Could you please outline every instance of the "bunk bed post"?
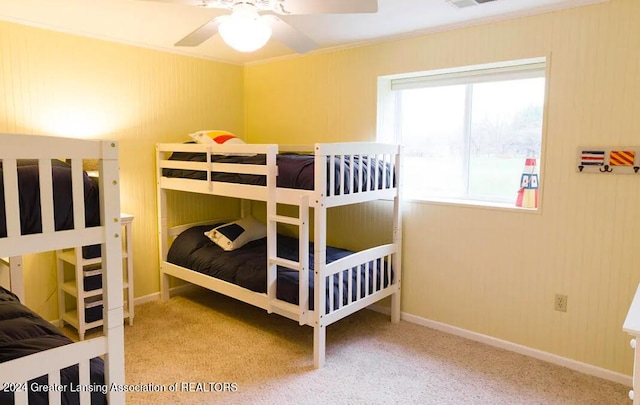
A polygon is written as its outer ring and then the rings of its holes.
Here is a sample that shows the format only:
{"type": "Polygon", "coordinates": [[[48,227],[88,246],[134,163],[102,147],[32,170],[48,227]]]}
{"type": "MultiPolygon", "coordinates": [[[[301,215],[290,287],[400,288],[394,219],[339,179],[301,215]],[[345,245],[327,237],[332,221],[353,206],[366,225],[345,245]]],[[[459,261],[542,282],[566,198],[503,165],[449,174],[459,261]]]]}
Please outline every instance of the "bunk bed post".
{"type": "Polygon", "coordinates": [[[240,217],[243,218],[247,217],[247,216],[251,215],[251,200],[243,199],[241,199],[240,204],[240,217]]]}
{"type": "Polygon", "coordinates": [[[300,198],[299,213],[298,217],[299,221],[298,227],[299,231],[299,255],[298,260],[300,265],[299,284],[299,323],[301,326],[309,323],[308,317],[309,311],[309,223],[309,197],[305,195],[300,198]]]}
{"type": "MultiPolygon", "coordinates": [[[[86,329],[85,314],[84,310],[85,298],[86,293],[85,293],[83,288],[79,288],[76,297],[76,306],[78,313],[78,324],[77,328],[79,339],[84,340],[86,329]]],[[[83,266],[81,265],[82,261],[82,246],[78,246],[74,248],[75,261],[76,265],[74,266],[75,270],[75,280],[83,280],[83,266]]],[[[61,311],[60,313],[61,319],[65,313],[64,306],[64,295],[60,306],[61,311]]]]}
{"type": "MultiPolygon", "coordinates": [[[[60,257],[60,255],[56,255],[56,263],[58,286],[58,301],[59,325],[62,329],[65,325],[64,315],[66,310],[65,291],[61,287],[65,283],[64,266],[64,261],[60,257]]],[[[81,307],[77,307],[78,309],[81,307]]]]}
{"type": "MultiPolygon", "coordinates": [[[[17,168],[17,160],[13,159],[3,159],[2,163],[5,169],[2,172],[5,189],[4,191],[5,199],[5,213],[20,212],[19,207],[18,179],[17,168]]],[[[25,303],[24,288],[24,282],[22,270],[22,256],[13,256],[8,258],[11,291],[17,295],[21,302],[25,303]]],[[[9,215],[5,214],[7,235],[9,237],[20,235],[21,231],[20,218],[15,215],[9,215]]]]}
{"type": "MultiPolygon", "coordinates": [[[[168,248],[168,233],[167,210],[167,201],[166,190],[159,186],[162,175],[162,169],[158,164],[156,169],[157,171],[157,187],[158,221],[159,253],[159,261],[161,296],[161,300],[168,300],[170,297],[170,276],[165,273],[162,268],[162,263],[167,260],[168,248]]],[[[164,153],[156,145],[156,163],[161,161],[164,153]]]]}
{"type": "Polygon", "coordinates": [[[314,328],[314,367],[317,368],[323,367],[325,361],[326,343],[326,326],[324,323],[324,317],[326,309],[326,296],[325,279],[323,275],[326,264],[326,221],[327,209],[324,202],[325,198],[327,181],[326,166],[326,156],[323,156],[320,144],[316,144],[314,150],[315,150],[314,169],[314,196],[316,203],[314,211],[314,307],[315,311],[314,328]]]}
{"type": "Polygon", "coordinates": [[[10,262],[8,257],[0,257],[0,286],[4,287],[11,290],[11,281],[10,266],[10,262]]]}
{"type": "MultiPolygon", "coordinates": [[[[105,382],[107,386],[118,385],[124,385],[124,336],[123,313],[122,246],[120,216],[120,196],[118,154],[117,143],[112,141],[102,141],[102,158],[100,162],[99,188],[102,195],[100,202],[101,223],[103,224],[104,235],[102,247],[103,269],[104,333],[107,338],[107,352],[105,356],[105,382]]],[[[125,402],[124,390],[113,390],[108,392],[108,403],[120,404],[125,402]]]]}
{"type": "Polygon", "coordinates": [[[22,256],[9,257],[10,290],[18,297],[21,302],[26,302],[25,299],[24,282],[22,264],[22,256]]]}
{"type": "Polygon", "coordinates": [[[402,188],[401,165],[401,155],[402,147],[398,145],[398,150],[395,159],[394,170],[395,172],[390,182],[392,186],[395,180],[396,193],[394,200],[393,227],[393,243],[396,247],[396,252],[392,257],[392,267],[394,271],[395,277],[394,283],[397,284],[397,290],[391,295],[391,321],[395,323],[399,322],[401,317],[401,267],[402,245],[402,207],[401,192],[402,188]]]}
{"type": "Polygon", "coordinates": [[[158,193],[159,228],[159,259],[160,267],[161,299],[167,301],[170,297],[170,276],[165,273],[162,268],[162,263],[167,260],[168,250],[168,230],[167,207],[167,190],[159,188],[158,193]]]}
{"type": "Polygon", "coordinates": [[[277,265],[272,259],[277,258],[277,225],[276,216],[277,212],[276,195],[277,168],[276,164],[277,146],[269,146],[267,149],[266,162],[268,170],[266,178],[266,185],[268,194],[266,203],[267,217],[267,292],[269,299],[269,304],[268,313],[272,313],[271,303],[276,299],[277,265]]]}
{"type": "Polygon", "coordinates": [[[3,285],[2,281],[6,282],[6,287],[16,295],[23,304],[25,302],[23,274],[22,269],[22,256],[14,256],[12,257],[0,257],[0,272],[7,271],[7,275],[0,278],[0,285],[3,285]]]}

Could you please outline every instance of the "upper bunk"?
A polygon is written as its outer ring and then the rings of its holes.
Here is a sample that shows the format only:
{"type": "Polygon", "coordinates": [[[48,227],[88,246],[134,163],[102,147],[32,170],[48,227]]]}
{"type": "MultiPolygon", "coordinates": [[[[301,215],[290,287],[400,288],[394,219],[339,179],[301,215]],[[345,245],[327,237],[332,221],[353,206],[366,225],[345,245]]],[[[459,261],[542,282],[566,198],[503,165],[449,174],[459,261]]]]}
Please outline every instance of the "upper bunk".
{"type": "Polygon", "coordinates": [[[158,189],[191,192],[261,201],[275,201],[282,204],[301,205],[304,198],[310,207],[322,206],[327,208],[381,199],[394,199],[398,194],[400,159],[400,147],[396,145],[360,142],[320,143],[312,147],[284,146],[269,144],[206,144],[182,143],[156,144],[158,189]]]}
{"type": "Polygon", "coordinates": [[[119,185],[118,150],[116,142],[30,135],[0,134],[0,216],[0,256],[4,257],[56,250],[71,247],[104,244],[113,221],[105,221],[101,218],[119,218],[119,185]],[[94,160],[99,162],[99,183],[95,186],[82,169],[85,160],[94,160]]]}

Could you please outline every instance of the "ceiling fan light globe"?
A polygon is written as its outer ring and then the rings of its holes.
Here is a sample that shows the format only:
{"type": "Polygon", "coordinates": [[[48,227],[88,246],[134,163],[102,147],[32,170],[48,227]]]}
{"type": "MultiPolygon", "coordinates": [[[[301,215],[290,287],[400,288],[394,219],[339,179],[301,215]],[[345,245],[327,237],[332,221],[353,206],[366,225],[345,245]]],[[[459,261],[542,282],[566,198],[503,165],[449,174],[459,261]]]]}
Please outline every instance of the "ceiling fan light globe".
{"type": "Polygon", "coordinates": [[[223,21],[219,27],[219,32],[224,42],[228,45],[240,52],[252,52],[261,48],[267,43],[270,38],[272,33],[271,28],[264,23],[258,18],[258,14],[250,15],[242,13],[234,13],[223,21]]]}

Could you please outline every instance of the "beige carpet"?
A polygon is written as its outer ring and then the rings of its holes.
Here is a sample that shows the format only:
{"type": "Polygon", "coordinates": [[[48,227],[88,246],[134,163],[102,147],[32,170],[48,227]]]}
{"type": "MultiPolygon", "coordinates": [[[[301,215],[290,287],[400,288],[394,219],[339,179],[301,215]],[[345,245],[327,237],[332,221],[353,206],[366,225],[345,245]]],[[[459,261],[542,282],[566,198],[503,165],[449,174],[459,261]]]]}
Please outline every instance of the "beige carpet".
{"type": "Polygon", "coordinates": [[[139,404],[386,404],[630,404],[627,394],[629,387],[581,374],[568,369],[405,322],[393,325],[387,316],[371,311],[361,311],[329,327],[326,366],[318,370],[312,368],[312,329],[281,317],[208,291],[196,290],[163,302],[159,301],[137,306],[134,326],[125,326],[126,364],[126,382],[147,387],[149,383],[165,388],[167,392],[137,392],[127,394],[128,404],[139,404]],[[190,390],[206,390],[210,392],[189,392],[184,384],[192,383],[190,390]],[[167,391],[178,382],[176,393],[167,391]]]}

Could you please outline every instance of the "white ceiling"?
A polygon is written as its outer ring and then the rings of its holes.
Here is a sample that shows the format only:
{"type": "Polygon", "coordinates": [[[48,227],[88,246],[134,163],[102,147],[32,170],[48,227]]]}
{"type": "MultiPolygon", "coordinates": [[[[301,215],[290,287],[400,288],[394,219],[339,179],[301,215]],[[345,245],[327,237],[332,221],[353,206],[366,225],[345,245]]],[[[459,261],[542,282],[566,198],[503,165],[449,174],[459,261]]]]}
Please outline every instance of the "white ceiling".
{"type": "MultiPolygon", "coordinates": [[[[240,64],[295,54],[289,49],[272,39],[266,46],[257,52],[246,54],[231,49],[216,35],[199,46],[189,48],[172,46],[175,42],[214,17],[228,13],[223,10],[152,1],[128,0],[0,0],[0,20],[4,20],[87,36],[203,58],[240,64]]],[[[321,49],[346,46],[453,28],[461,26],[598,3],[609,0],[500,0],[466,8],[456,8],[444,0],[378,0],[379,12],[374,14],[336,14],[279,16],[284,20],[318,43],[321,49]]]]}

